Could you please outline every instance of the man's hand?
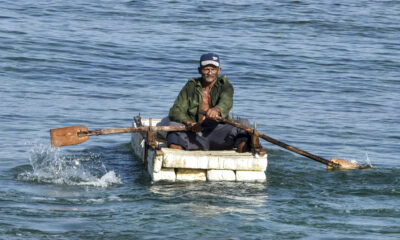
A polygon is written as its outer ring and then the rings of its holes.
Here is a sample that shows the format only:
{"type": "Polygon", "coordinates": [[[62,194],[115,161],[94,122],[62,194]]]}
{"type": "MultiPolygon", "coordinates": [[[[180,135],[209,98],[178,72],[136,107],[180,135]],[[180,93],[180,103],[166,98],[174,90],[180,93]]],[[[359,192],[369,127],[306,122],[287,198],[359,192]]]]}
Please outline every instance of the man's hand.
{"type": "Polygon", "coordinates": [[[216,107],[212,108],[211,108],[207,110],[206,117],[213,120],[218,120],[216,119],[220,118],[220,110],[216,107]]]}
{"type": "Polygon", "coordinates": [[[201,125],[201,123],[194,122],[189,120],[184,120],[181,122],[191,130],[191,131],[196,132],[200,132],[202,130],[201,125]]]}

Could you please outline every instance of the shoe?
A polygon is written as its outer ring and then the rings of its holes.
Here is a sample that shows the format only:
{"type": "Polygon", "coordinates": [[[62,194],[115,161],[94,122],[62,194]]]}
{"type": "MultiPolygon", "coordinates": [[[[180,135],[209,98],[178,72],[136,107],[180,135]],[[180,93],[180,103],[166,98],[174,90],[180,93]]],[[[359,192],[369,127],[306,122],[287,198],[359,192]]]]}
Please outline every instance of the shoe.
{"type": "Polygon", "coordinates": [[[184,150],[185,149],[181,146],[176,144],[171,144],[170,143],[169,148],[174,149],[184,150]]]}
{"type": "Polygon", "coordinates": [[[247,142],[242,142],[238,145],[237,150],[237,152],[240,153],[248,152],[249,148],[248,150],[248,146],[247,142]]]}

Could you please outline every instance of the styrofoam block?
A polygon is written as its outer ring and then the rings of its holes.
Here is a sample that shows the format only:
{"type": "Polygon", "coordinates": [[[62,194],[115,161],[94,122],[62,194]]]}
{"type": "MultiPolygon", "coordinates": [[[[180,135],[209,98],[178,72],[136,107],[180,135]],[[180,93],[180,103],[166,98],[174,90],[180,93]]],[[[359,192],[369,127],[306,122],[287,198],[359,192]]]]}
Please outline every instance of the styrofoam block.
{"type": "Polygon", "coordinates": [[[176,180],[176,176],[175,171],[173,168],[164,168],[157,172],[152,172],[150,175],[153,181],[170,181],[174,182],[176,180]]]}
{"type": "Polygon", "coordinates": [[[265,172],[261,171],[236,171],[236,181],[253,182],[265,182],[266,180],[266,176],[265,172]]]}
{"type": "Polygon", "coordinates": [[[208,170],[207,173],[207,180],[212,181],[235,181],[236,179],[235,172],[232,170],[208,170]]]}
{"type": "MultiPolygon", "coordinates": [[[[150,122],[150,119],[141,118],[143,119],[141,119],[143,126],[149,126],[150,122]]],[[[152,126],[156,126],[160,123],[162,119],[152,119],[152,126]]]]}
{"type": "Polygon", "coordinates": [[[131,138],[131,145],[134,152],[140,159],[143,163],[144,161],[145,145],[145,141],[143,137],[140,133],[132,133],[131,138]]]}
{"type": "Polygon", "coordinates": [[[156,155],[153,160],[154,161],[153,164],[154,168],[153,171],[155,172],[159,172],[161,170],[162,166],[163,159],[163,155],[161,155],[157,154],[157,151],[151,151],[156,154],[156,155]]]}
{"type": "Polygon", "coordinates": [[[206,176],[206,172],[205,170],[193,169],[177,169],[176,174],[176,180],[181,181],[205,181],[207,180],[206,176]]]}
{"type": "Polygon", "coordinates": [[[249,153],[237,153],[234,151],[186,151],[166,148],[162,148],[164,155],[163,163],[163,167],[176,168],[201,169],[209,169],[232,170],[261,171],[265,171],[267,167],[267,155],[260,157],[256,157],[249,153]]]}
{"type": "Polygon", "coordinates": [[[153,160],[155,153],[154,151],[147,151],[147,169],[150,175],[154,172],[155,172],[154,169],[154,162],[153,160]]]}

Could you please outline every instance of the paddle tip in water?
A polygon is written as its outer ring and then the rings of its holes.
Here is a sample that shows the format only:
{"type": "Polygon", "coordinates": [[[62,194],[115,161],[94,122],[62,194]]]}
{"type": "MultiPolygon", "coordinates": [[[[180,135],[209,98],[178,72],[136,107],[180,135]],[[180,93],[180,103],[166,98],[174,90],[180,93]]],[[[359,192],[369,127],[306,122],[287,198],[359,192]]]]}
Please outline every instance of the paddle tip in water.
{"type": "Polygon", "coordinates": [[[365,166],[359,165],[343,159],[335,158],[331,158],[330,161],[339,165],[339,167],[335,167],[329,166],[326,168],[331,169],[347,170],[356,169],[363,169],[370,168],[370,166],[365,166]]]}

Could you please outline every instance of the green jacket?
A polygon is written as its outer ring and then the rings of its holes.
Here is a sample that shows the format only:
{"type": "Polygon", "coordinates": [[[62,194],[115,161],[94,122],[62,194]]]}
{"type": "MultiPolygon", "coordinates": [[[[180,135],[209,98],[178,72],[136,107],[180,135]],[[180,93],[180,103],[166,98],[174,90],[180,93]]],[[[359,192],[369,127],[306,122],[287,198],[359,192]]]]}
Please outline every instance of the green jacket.
{"type": "MultiPolygon", "coordinates": [[[[169,112],[169,117],[171,121],[180,122],[186,119],[196,122],[198,122],[200,118],[199,110],[201,109],[202,103],[202,89],[201,78],[190,78],[186,84],[182,89],[179,94],[169,112]]],[[[233,103],[233,95],[234,91],[232,86],[225,75],[218,78],[218,79],[212,88],[210,93],[211,95],[211,101],[212,107],[217,107],[220,111],[222,117],[227,118],[232,107],[233,103]]]]}

